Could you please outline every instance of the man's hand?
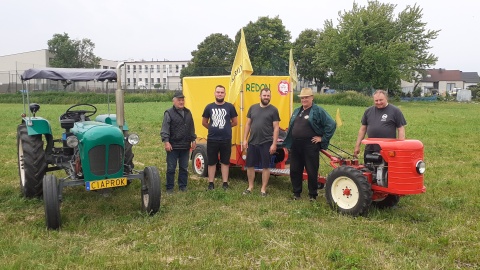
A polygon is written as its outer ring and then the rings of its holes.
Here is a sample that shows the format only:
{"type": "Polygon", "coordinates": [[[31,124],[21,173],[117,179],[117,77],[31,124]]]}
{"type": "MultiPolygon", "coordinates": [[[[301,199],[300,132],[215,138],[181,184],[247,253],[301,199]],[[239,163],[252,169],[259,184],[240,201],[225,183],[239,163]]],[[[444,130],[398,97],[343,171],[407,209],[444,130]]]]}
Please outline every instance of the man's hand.
{"type": "Polygon", "coordinates": [[[172,151],[173,149],[170,143],[169,142],[165,142],[164,145],[165,150],[168,152],[172,151]]]}
{"type": "Polygon", "coordinates": [[[272,156],[276,151],[277,147],[277,143],[275,142],[274,141],[270,147],[269,152],[272,156]]]}

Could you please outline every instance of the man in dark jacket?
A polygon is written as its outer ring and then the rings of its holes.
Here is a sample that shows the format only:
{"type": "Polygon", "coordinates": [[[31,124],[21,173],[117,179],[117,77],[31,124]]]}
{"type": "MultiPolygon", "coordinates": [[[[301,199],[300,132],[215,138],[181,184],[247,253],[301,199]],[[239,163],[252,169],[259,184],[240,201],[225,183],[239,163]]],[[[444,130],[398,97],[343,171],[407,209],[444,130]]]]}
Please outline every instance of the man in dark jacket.
{"type": "Polygon", "coordinates": [[[173,193],[175,172],[177,161],[179,165],[178,184],[180,191],[186,191],[188,178],[188,165],[190,148],[196,148],[196,142],[195,144],[196,137],[194,123],[191,111],[185,107],[184,95],[180,92],[175,92],[173,99],[173,106],[169,109],[165,111],[160,135],[165,149],[167,153],[166,192],[168,193],[173,193]]]}

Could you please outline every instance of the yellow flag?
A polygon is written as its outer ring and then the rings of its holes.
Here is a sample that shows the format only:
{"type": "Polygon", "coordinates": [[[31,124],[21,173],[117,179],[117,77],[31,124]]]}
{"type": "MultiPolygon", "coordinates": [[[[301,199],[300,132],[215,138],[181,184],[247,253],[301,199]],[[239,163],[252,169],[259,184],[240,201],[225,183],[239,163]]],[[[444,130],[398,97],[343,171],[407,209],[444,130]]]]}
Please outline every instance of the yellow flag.
{"type": "Polygon", "coordinates": [[[236,99],[242,88],[243,82],[253,73],[253,69],[249,57],[245,40],[243,29],[241,29],[241,36],[234,61],[232,66],[230,78],[228,98],[227,101],[234,103],[236,99]]]}
{"type": "Polygon", "coordinates": [[[290,49],[289,66],[289,74],[291,78],[291,81],[292,91],[295,90],[296,86],[298,82],[297,70],[293,59],[293,49],[290,49]]]}
{"type": "Polygon", "coordinates": [[[337,127],[339,127],[343,125],[343,123],[341,119],[340,114],[339,108],[337,108],[336,117],[335,121],[336,120],[337,127]]]}

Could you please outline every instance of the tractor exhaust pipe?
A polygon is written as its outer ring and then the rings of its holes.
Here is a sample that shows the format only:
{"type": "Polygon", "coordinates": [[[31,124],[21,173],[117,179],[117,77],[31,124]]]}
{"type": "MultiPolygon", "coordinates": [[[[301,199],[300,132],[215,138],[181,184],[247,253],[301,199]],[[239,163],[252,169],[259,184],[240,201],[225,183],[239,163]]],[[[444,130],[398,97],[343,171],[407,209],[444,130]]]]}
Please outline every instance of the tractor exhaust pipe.
{"type": "Polygon", "coordinates": [[[119,62],[116,68],[117,78],[117,88],[115,93],[116,105],[116,119],[118,126],[123,133],[124,119],[124,93],[122,89],[121,82],[121,68],[124,64],[124,62],[119,62]]]}

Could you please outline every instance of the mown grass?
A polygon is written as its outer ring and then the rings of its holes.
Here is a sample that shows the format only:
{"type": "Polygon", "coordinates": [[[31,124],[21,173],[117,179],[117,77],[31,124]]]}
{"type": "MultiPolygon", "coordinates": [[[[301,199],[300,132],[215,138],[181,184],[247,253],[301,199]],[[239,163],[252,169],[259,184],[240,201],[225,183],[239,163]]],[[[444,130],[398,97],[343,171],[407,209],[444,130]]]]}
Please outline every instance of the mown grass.
{"type": "MultiPolygon", "coordinates": [[[[259,193],[259,181],[251,197],[240,195],[246,186],[245,173],[237,168],[231,169],[231,189],[226,192],[220,189],[210,192],[206,191],[206,180],[190,175],[188,192],[162,196],[160,212],[151,218],[140,211],[140,185],[138,181],[127,187],[117,189],[108,197],[78,187],[65,189],[61,209],[63,225],[60,231],[45,230],[43,202],[39,200],[24,200],[19,194],[16,148],[16,127],[23,109],[21,104],[1,104],[0,109],[2,120],[0,151],[0,235],[0,263],[2,269],[218,269],[478,269],[480,265],[480,217],[479,182],[478,135],[480,131],[479,104],[437,103],[398,103],[408,120],[407,137],[421,140],[425,146],[425,158],[428,168],[425,176],[426,194],[403,197],[396,209],[380,210],[372,208],[368,217],[354,218],[337,214],[329,208],[321,191],[317,202],[312,203],[307,200],[290,201],[291,189],[288,177],[271,177],[268,197],[262,198],[259,193]]],[[[129,128],[140,135],[141,143],[134,148],[136,169],[154,165],[161,170],[164,191],[165,155],[160,143],[159,134],[163,111],[170,106],[170,102],[150,102],[146,103],[126,103],[125,108],[129,128]]],[[[343,122],[332,140],[332,144],[352,152],[364,107],[324,105],[333,117],[339,108],[343,122]]],[[[50,119],[57,138],[61,133],[57,118],[69,105],[43,105],[38,115],[50,119]]],[[[331,170],[322,158],[320,172],[325,175],[331,170]]],[[[98,106],[100,111],[106,111],[106,104],[98,106]]],[[[196,116],[195,121],[200,121],[200,116],[196,116]]]]}

